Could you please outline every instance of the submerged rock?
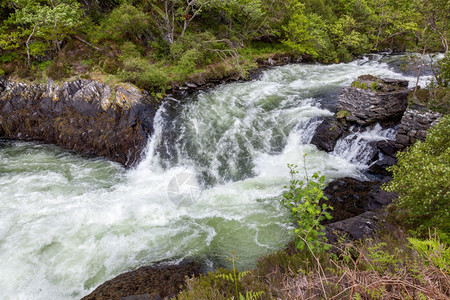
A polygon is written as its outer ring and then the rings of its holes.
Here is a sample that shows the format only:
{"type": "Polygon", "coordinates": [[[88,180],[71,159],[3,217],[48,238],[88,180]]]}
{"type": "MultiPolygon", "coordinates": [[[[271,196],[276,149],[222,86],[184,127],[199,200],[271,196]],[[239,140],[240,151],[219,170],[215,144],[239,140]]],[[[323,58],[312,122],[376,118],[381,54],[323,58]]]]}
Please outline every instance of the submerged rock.
{"type": "Polygon", "coordinates": [[[152,300],[161,299],[165,297],[175,297],[184,287],[186,277],[198,276],[200,272],[200,267],[195,263],[185,262],[178,265],[145,266],[133,271],[123,273],[112,279],[107,281],[99,286],[90,294],[82,298],[82,300],[96,300],[119,299],[125,299],[130,300],[135,299],[144,300],[152,300]]]}
{"type": "Polygon", "coordinates": [[[131,166],[140,160],[149,136],[153,131],[153,119],[159,103],[146,92],[141,90],[130,84],[120,84],[112,88],[105,84],[91,80],[78,79],[70,82],[59,84],[50,81],[46,84],[19,83],[14,81],[8,81],[0,95],[0,137],[28,140],[34,140],[56,144],[64,148],[88,155],[102,156],[127,166],[131,166]]]}
{"type": "Polygon", "coordinates": [[[370,75],[364,75],[359,77],[350,87],[344,88],[339,98],[337,106],[338,113],[338,117],[348,122],[354,122],[360,125],[368,125],[378,122],[383,123],[399,121],[407,107],[409,91],[408,86],[408,81],[404,80],[390,79],[379,79],[370,75]]]}

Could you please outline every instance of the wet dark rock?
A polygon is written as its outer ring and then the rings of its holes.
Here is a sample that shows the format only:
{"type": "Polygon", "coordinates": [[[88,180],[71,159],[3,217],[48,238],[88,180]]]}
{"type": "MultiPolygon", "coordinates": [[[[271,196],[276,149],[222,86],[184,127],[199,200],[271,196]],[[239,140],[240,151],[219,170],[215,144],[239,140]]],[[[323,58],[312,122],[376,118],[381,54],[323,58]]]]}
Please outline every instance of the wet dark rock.
{"type": "Polygon", "coordinates": [[[348,177],[344,177],[330,182],[324,190],[324,194],[329,199],[325,203],[332,206],[334,208],[331,212],[332,218],[331,222],[336,222],[350,218],[360,214],[366,211],[368,196],[375,185],[375,182],[363,181],[348,177]]]}
{"type": "Polygon", "coordinates": [[[323,150],[327,152],[332,152],[336,144],[339,139],[343,134],[346,127],[339,121],[327,118],[318,126],[312,139],[310,144],[316,145],[318,149],[323,150]]]}
{"type": "Polygon", "coordinates": [[[329,199],[320,203],[325,203],[332,206],[334,209],[330,212],[333,218],[327,223],[341,221],[356,216],[366,211],[376,211],[384,205],[389,204],[395,196],[393,193],[384,192],[381,188],[381,185],[391,178],[389,177],[380,181],[362,181],[348,177],[344,177],[330,182],[324,190],[324,195],[329,199]]]}
{"type": "Polygon", "coordinates": [[[358,240],[372,235],[377,227],[377,224],[379,220],[379,214],[371,211],[367,211],[359,215],[337,222],[326,225],[325,229],[327,238],[330,243],[337,243],[340,238],[339,237],[345,236],[346,239],[351,240],[358,240]]]}
{"type": "Polygon", "coordinates": [[[384,156],[383,158],[379,160],[374,163],[369,167],[369,171],[375,174],[386,176],[390,176],[391,174],[390,172],[385,169],[396,164],[397,163],[397,159],[393,157],[389,156],[384,156]]]}
{"type": "Polygon", "coordinates": [[[394,157],[397,151],[397,150],[395,147],[395,141],[391,140],[381,140],[383,141],[378,141],[376,144],[376,146],[383,154],[394,157]]]}
{"type": "Polygon", "coordinates": [[[107,281],[98,287],[90,294],[82,298],[82,300],[105,300],[109,299],[134,300],[154,300],[161,299],[165,297],[175,297],[184,287],[186,277],[198,276],[200,272],[199,264],[189,262],[185,262],[178,265],[145,266],[133,271],[123,273],[112,279],[107,281]]]}
{"type": "Polygon", "coordinates": [[[0,76],[0,93],[2,93],[6,88],[7,84],[7,80],[6,76],[0,76]]]}
{"type": "Polygon", "coordinates": [[[396,136],[396,142],[395,147],[398,149],[403,149],[411,145],[418,140],[424,141],[426,137],[428,129],[432,126],[437,123],[442,114],[435,112],[433,112],[423,107],[416,106],[413,108],[408,108],[405,112],[401,120],[400,126],[396,136]]]}
{"type": "Polygon", "coordinates": [[[132,166],[139,161],[142,157],[148,138],[153,133],[153,119],[159,103],[146,92],[138,89],[130,84],[119,84],[112,88],[105,84],[96,81],[79,79],[61,84],[50,82],[46,84],[28,84],[11,81],[7,82],[5,89],[0,94],[0,137],[42,141],[48,143],[54,143],[64,148],[88,155],[102,156],[127,166],[132,166]]]}
{"type": "Polygon", "coordinates": [[[328,199],[328,201],[321,201],[321,203],[326,203],[334,208],[331,212],[332,220],[325,222],[326,228],[327,236],[331,242],[337,242],[337,236],[345,234],[349,240],[353,240],[358,239],[371,234],[376,227],[380,209],[384,206],[390,204],[396,195],[382,190],[381,186],[393,178],[387,177],[380,181],[362,181],[352,178],[347,177],[332,181],[324,190],[324,194],[328,199]]]}
{"type": "Polygon", "coordinates": [[[357,85],[353,84],[349,87],[343,89],[338,101],[337,108],[340,117],[347,122],[354,122],[360,125],[369,125],[377,122],[382,123],[399,121],[407,107],[409,91],[407,87],[408,81],[393,79],[382,79],[376,78],[370,75],[362,75],[355,81],[357,85]]]}
{"type": "Polygon", "coordinates": [[[386,179],[382,181],[378,184],[374,186],[370,193],[368,194],[367,199],[366,209],[369,211],[377,211],[383,207],[391,203],[396,197],[397,196],[393,193],[385,191],[381,188],[382,184],[386,183],[392,178],[388,177],[386,179]]]}

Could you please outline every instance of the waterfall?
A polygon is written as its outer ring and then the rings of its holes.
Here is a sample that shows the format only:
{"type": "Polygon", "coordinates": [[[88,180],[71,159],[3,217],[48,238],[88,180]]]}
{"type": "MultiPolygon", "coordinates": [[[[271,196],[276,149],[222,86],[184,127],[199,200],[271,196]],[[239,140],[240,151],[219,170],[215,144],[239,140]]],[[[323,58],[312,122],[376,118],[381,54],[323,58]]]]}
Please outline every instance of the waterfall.
{"type": "Polygon", "coordinates": [[[357,129],[353,126],[349,131],[355,131],[344,138],[339,139],[332,154],[334,155],[343,158],[363,169],[368,167],[373,160],[376,159],[375,155],[377,151],[376,148],[376,142],[383,140],[391,140],[395,139],[396,131],[394,128],[383,129],[378,123],[373,128],[357,129]]]}
{"type": "Polygon", "coordinates": [[[360,75],[367,74],[408,80],[413,84],[416,79],[399,73],[390,64],[400,57],[373,55],[345,64],[326,65],[312,64],[293,64],[264,71],[260,80],[223,85],[182,99],[168,99],[155,116],[155,131],[147,147],[146,158],[135,168],[129,171],[107,160],[86,158],[53,146],[21,142],[1,143],[0,148],[0,259],[0,299],[77,299],[88,293],[101,283],[123,272],[159,261],[175,262],[188,257],[209,263],[212,268],[226,264],[233,250],[239,257],[239,269],[252,268],[260,256],[274,251],[290,240],[290,227],[285,221],[289,213],[277,201],[289,180],[288,162],[302,166],[305,153],[307,172],[321,171],[329,181],[344,176],[362,178],[361,169],[370,163],[369,144],[376,140],[392,138],[394,131],[376,126],[368,131],[356,132],[339,141],[334,153],[324,153],[308,143],[323,117],[332,115],[340,89],[360,75]]]}

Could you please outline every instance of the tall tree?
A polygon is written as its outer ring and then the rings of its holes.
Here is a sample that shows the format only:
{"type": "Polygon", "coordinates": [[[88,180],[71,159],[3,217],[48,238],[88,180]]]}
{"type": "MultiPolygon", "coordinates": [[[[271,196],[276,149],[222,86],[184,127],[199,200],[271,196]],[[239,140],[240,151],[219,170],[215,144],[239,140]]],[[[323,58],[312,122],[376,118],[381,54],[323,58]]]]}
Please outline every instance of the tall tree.
{"type": "Polygon", "coordinates": [[[31,61],[30,45],[33,41],[33,37],[38,37],[48,41],[52,40],[55,50],[59,50],[60,41],[70,33],[75,27],[81,23],[82,12],[78,3],[72,0],[52,0],[48,1],[28,0],[13,0],[9,3],[15,10],[15,22],[26,32],[27,38],[25,42],[27,57],[27,62],[30,67],[31,61]]]}

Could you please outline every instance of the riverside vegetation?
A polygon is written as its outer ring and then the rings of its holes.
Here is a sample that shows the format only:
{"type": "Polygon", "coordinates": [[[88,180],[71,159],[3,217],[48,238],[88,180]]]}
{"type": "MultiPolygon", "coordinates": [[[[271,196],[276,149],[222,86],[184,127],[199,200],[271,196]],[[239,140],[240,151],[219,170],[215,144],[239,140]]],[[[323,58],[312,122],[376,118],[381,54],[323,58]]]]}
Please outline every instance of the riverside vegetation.
{"type": "MultiPolygon", "coordinates": [[[[107,83],[130,82],[160,98],[171,89],[189,82],[203,83],[208,80],[219,80],[231,76],[245,78],[258,63],[276,55],[285,55],[325,63],[348,61],[363,53],[388,49],[417,52],[419,75],[425,53],[438,51],[447,53],[438,64],[434,82],[425,90],[415,90],[412,102],[419,103],[447,114],[449,106],[450,56],[448,52],[448,38],[450,3],[444,0],[382,0],[378,1],[360,0],[287,0],[234,0],[230,1],[208,0],[144,0],[140,1],[122,0],[95,1],[85,0],[10,0],[0,2],[0,75],[23,80],[44,82],[49,79],[61,81],[76,77],[96,79],[107,83]]],[[[178,299],[282,298],[287,299],[323,298],[328,299],[445,299],[450,296],[449,203],[449,119],[447,115],[431,130],[424,143],[419,142],[400,155],[398,165],[391,168],[394,180],[385,187],[399,194],[399,198],[388,207],[387,224],[373,239],[357,242],[347,242],[344,237],[337,245],[327,245],[325,240],[320,240],[322,226],[317,222],[326,217],[327,206],[319,207],[315,201],[320,195],[323,178],[315,175],[304,183],[293,177],[283,201],[290,210],[295,225],[308,226],[294,228],[296,243],[284,251],[279,251],[261,259],[256,269],[250,272],[239,273],[234,264],[236,257],[232,256],[233,270],[222,269],[187,280],[187,289],[178,295],[178,299]],[[308,225],[298,221],[308,215],[299,212],[303,209],[312,213],[308,225]],[[307,195],[311,201],[309,207],[302,206],[301,195],[307,195]],[[402,226],[392,227],[390,219],[402,226]]],[[[376,86],[364,87],[376,90],[376,86]]]]}
{"type": "Polygon", "coordinates": [[[383,0],[379,1],[357,0],[290,0],[286,1],[274,0],[192,0],[188,1],[172,0],[113,0],[103,1],[79,0],[2,0],[0,4],[0,73],[15,77],[41,81],[49,79],[62,80],[72,77],[92,78],[107,82],[128,81],[161,97],[167,90],[190,81],[201,83],[208,79],[218,80],[228,76],[248,77],[248,72],[260,62],[275,54],[295,56],[326,63],[348,61],[357,56],[368,52],[389,49],[397,51],[436,52],[448,52],[449,2],[441,0],[383,0]]]}

